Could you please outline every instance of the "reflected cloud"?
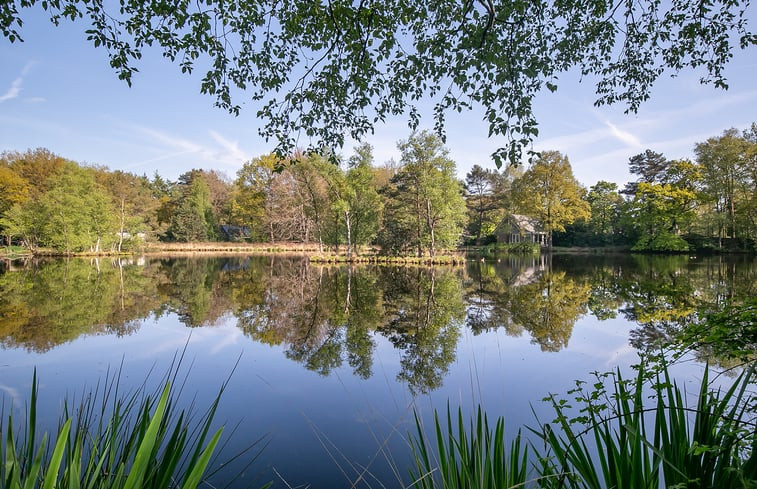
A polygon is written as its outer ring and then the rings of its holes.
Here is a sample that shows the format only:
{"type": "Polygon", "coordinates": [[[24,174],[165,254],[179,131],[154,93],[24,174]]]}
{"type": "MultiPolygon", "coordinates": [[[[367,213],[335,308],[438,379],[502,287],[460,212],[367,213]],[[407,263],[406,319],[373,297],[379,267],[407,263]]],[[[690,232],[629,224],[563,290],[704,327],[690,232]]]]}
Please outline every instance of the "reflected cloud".
{"type": "Polygon", "coordinates": [[[0,383],[0,391],[2,392],[10,398],[13,405],[17,408],[23,405],[19,391],[15,388],[0,383]]]}

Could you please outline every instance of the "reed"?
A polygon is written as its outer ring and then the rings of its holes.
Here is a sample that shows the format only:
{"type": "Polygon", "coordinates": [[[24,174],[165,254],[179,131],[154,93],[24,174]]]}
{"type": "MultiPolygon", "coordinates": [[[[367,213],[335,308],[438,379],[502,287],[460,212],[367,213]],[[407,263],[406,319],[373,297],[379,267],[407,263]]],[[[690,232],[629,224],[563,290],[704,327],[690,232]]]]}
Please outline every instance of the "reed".
{"type": "Polygon", "coordinates": [[[171,380],[166,380],[161,390],[153,393],[145,393],[145,386],[126,396],[119,391],[118,376],[109,377],[103,385],[83,395],[77,404],[65,401],[59,427],[52,435],[38,433],[37,418],[38,385],[35,371],[30,398],[23,426],[16,428],[12,414],[0,426],[0,489],[194,489],[201,483],[224,429],[211,430],[212,421],[225,385],[221,387],[215,399],[203,414],[178,409],[174,398],[171,380]]]}
{"type": "Polygon", "coordinates": [[[519,432],[506,450],[503,418],[499,418],[492,429],[480,407],[467,429],[459,410],[455,427],[448,406],[446,430],[435,413],[435,444],[428,440],[416,414],[417,433],[411,435],[411,445],[414,457],[413,488],[499,488],[537,487],[552,489],[641,489],[675,488],[680,489],[729,488],[757,488],[757,402],[754,395],[755,366],[751,365],[726,390],[710,389],[708,368],[704,373],[694,403],[688,403],[687,393],[672,380],[666,364],[652,374],[642,362],[635,379],[625,380],[619,372],[599,376],[597,382],[587,388],[580,381],[577,388],[568,392],[572,400],[551,396],[546,399],[553,408],[556,420],[529,428],[538,442],[526,444],[519,432]],[[604,377],[611,376],[609,391],[605,388],[604,377]],[[655,379],[651,386],[651,395],[647,381],[651,378],[655,379]]]}
{"type": "Polygon", "coordinates": [[[634,381],[628,383],[617,371],[614,376],[610,396],[604,396],[604,388],[597,383],[592,390],[575,389],[572,393],[582,406],[580,417],[570,418],[567,403],[552,396],[550,400],[557,416],[554,424],[542,424],[535,430],[549,450],[540,469],[542,473],[559,472],[571,475],[553,480],[545,487],[618,488],[744,488],[757,486],[757,459],[754,415],[755,399],[749,389],[754,377],[754,365],[745,370],[727,390],[710,390],[709,385],[709,369],[705,369],[694,404],[690,406],[685,392],[670,377],[668,369],[664,364],[651,387],[653,404],[647,407],[644,381],[648,376],[643,363],[634,381]]]}
{"type": "Polygon", "coordinates": [[[411,446],[415,461],[415,469],[410,471],[414,482],[411,487],[426,489],[431,489],[439,487],[463,489],[481,488],[500,489],[523,486],[526,482],[528,473],[528,447],[524,445],[519,431],[507,450],[505,443],[504,418],[499,418],[491,429],[487,416],[479,406],[475,417],[466,429],[462,410],[458,410],[455,424],[448,405],[446,416],[446,432],[442,428],[438,413],[434,414],[435,444],[425,436],[420,420],[416,414],[415,419],[417,430],[416,436],[411,438],[411,446]]]}

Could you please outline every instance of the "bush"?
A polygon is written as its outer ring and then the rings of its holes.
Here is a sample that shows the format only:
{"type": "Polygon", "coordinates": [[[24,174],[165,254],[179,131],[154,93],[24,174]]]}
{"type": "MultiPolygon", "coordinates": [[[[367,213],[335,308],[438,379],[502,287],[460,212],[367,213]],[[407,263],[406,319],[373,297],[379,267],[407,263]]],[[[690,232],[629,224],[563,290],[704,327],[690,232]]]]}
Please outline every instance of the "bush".
{"type": "Polygon", "coordinates": [[[638,242],[631,248],[632,251],[647,252],[687,252],[690,248],[689,244],[680,236],[670,233],[661,233],[653,236],[642,236],[638,242]]]}

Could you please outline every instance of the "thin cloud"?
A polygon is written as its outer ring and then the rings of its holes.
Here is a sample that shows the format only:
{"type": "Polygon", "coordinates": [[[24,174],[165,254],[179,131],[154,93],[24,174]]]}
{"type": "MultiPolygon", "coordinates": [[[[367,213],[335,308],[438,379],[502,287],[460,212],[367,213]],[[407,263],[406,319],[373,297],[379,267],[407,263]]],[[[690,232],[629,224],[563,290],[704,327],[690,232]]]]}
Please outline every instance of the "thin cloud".
{"type": "Polygon", "coordinates": [[[618,140],[629,146],[636,147],[642,146],[641,141],[634,135],[627,131],[622,130],[615,125],[608,121],[605,121],[605,125],[610,129],[610,133],[618,140]]]}
{"type": "Polygon", "coordinates": [[[30,103],[41,103],[46,102],[46,98],[42,97],[31,97],[24,99],[25,102],[30,103]]]}
{"type": "Polygon", "coordinates": [[[204,147],[189,140],[172,136],[161,131],[146,127],[138,126],[132,126],[136,131],[140,132],[156,141],[161,143],[166,146],[170,147],[175,152],[180,151],[186,153],[202,153],[206,150],[204,147]]]}
{"type": "Polygon", "coordinates": [[[23,68],[19,76],[12,82],[10,87],[4,94],[0,95],[0,103],[17,98],[21,94],[24,77],[29,73],[31,68],[34,64],[34,62],[28,62],[23,68]]]}
{"type": "Polygon", "coordinates": [[[12,83],[9,89],[2,95],[0,95],[0,103],[17,98],[21,92],[22,88],[23,78],[18,76],[12,83]]]}
{"type": "Polygon", "coordinates": [[[210,131],[210,136],[220,147],[210,144],[203,144],[148,127],[136,125],[126,125],[129,129],[146,137],[152,143],[159,143],[155,149],[158,154],[139,163],[130,165],[131,167],[183,157],[185,163],[198,167],[202,167],[211,164],[215,167],[222,166],[238,169],[243,162],[250,158],[239,148],[238,143],[230,141],[214,131],[210,131]]]}
{"type": "Polygon", "coordinates": [[[231,141],[225,138],[221,135],[215,131],[211,130],[209,132],[212,138],[220,145],[224,148],[229,156],[233,158],[242,162],[249,159],[245,153],[240,149],[237,141],[231,141]]]}

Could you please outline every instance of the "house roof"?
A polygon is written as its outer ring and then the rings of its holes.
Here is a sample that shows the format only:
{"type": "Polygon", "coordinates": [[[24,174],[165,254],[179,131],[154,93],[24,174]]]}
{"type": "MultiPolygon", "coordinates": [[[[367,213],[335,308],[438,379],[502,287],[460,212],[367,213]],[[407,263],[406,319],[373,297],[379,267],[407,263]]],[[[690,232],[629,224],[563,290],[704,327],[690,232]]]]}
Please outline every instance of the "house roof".
{"type": "Polygon", "coordinates": [[[517,214],[512,214],[508,217],[515,226],[516,226],[522,231],[529,233],[538,234],[543,232],[540,228],[540,223],[535,219],[528,216],[517,214]]]}

